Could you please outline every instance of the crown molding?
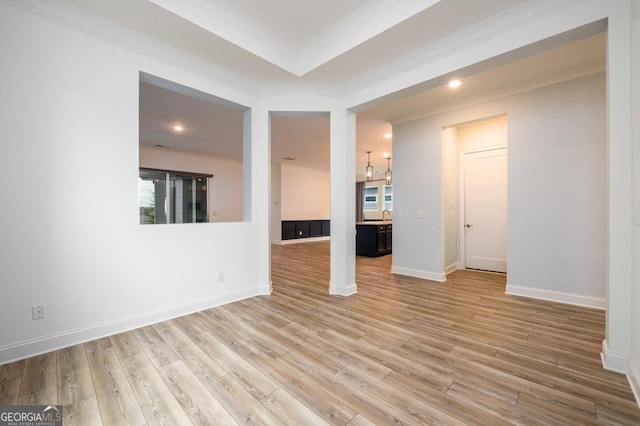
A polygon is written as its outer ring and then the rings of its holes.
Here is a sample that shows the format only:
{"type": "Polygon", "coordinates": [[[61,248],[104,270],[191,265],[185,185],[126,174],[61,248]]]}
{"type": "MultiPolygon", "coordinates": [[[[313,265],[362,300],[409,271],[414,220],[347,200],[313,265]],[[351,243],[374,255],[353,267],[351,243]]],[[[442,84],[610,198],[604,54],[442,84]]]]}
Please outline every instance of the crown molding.
{"type": "Polygon", "coordinates": [[[260,95],[264,97],[291,95],[309,95],[336,98],[340,97],[341,93],[339,86],[332,85],[294,84],[262,84],[260,90],[260,95]]]}
{"type": "Polygon", "coordinates": [[[301,77],[333,59],[411,17],[440,2],[442,0],[429,0],[418,2],[414,0],[373,0],[349,15],[304,45],[299,47],[267,28],[251,17],[236,10],[222,0],[149,0],[156,5],[257,56],[289,72],[297,77],[301,77]]]}

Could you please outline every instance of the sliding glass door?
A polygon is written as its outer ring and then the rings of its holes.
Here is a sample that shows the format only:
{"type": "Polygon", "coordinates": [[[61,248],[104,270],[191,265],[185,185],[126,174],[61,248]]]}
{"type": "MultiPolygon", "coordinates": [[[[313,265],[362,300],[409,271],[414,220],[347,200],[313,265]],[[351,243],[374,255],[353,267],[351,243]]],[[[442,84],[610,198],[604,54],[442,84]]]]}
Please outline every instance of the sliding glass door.
{"type": "Polygon", "coordinates": [[[139,180],[139,200],[140,224],[192,223],[203,222],[208,222],[209,186],[208,181],[211,176],[186,173],[144,169],[140,169],[139,180]]]}

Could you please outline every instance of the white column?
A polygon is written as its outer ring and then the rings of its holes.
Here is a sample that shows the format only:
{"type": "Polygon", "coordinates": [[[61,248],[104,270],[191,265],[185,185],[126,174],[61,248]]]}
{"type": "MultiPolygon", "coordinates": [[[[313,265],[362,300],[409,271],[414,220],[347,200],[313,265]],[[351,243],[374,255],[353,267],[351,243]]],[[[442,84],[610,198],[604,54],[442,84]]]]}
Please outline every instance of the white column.
{"type": "Polygon", "coordinates": [[[356,293],[357,289],[355,279],[355,134],[355,114],[342,108],[332,108],[331,113],[330,140],[331,208],[330,275],[329,294],[346,296],[356,293]]]}
{"type": "Polygon", "coordinates": [[[255,243],[258,247],[258,261],[259,293],[264,296],[272,293],[272,284],[270,278],[270,239],[269,234],[270,226],[269,222],[270,214],[269,198],[270,188],[270,134],[269,127],[270,123],[269,112],[260,106],[255,112],[247,111],[244,115],[245,155],[251,158],[245,158],[244,181],[245,202],[244,209],[244,221],[251,221],[255,231],[255,243]],[[248,188],[251,188],[250,197],[246,196],[248,188]],[[251,165],[247,170],[247,164],[251,165]],[[250,150],[246,149],[250,145],[250,150]]]}
{"type": "Polygon", "coordinates": [[[605,368],[623,373],[627,371],[631,348],[631,312],[633,273],[633,187],[632,94],[630,89],[632,80],[631,55],[631,16],[629,0],[609,2],[607,58],[608,112],[608,171],[609,175],[608,190],[609,199],[608,214],[608,230],[609,240],[606,332],[603,344],[602,360],[605,368]]]}

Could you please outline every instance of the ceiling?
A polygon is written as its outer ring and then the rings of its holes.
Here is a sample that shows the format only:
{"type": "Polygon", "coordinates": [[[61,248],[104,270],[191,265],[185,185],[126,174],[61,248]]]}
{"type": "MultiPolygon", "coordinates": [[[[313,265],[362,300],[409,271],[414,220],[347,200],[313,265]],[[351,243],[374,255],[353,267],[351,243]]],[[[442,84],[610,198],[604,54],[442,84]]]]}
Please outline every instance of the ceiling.
{"type": "MultiPolygon", "coordinates": [[[[342,94],[353,82],[375,78],[376,72],[388,71],[393,64],[410,61],[412,57],[472,28],[479,28],[516,15],[522,9],[552,7],[553,3],[536,0],[348,0],[102,0],[63,0],[69,4],[131,33],[183,52],[206,63],[256,83],[263,88],[285,84],[330,86],[342,94]]],[[[444,76],[366,110],[357,110],[357,171],[365,167],[367,150],[372,150],[371,161],[377,171],[387,168],[382,153],[391,151],[391,141],[383,136],[391,130],[391,124],[591,73],[605,70],[605,25],[599,25],[572,37],[558,37],[472,68],[458,70],[464,84],[456,90],[448,89],[444,76]]],[[[233,158],[241,155],[240,111],[219,105],[217,99],[192,99],[152,84],[141,83],[141,143],[196,151],[218,150],[217,155],[233,158]],[[185,121],[185,131],[178,135],[170,129],[173,121],[185,121]]],[[[272,161],[277,162],[286,157],[293,157],[292,164],[327,169],[329,163],[328,118],[314,115],[272,117],[272,161]]]]}
{"type": "Polygon", "coordinates": [[[337,85],[353,79],[449,36],[526,2],[522,0],[367,0],[189,0],[63,0],[68,3],[123,27],[263,84],[310,84],[337,85]]]}

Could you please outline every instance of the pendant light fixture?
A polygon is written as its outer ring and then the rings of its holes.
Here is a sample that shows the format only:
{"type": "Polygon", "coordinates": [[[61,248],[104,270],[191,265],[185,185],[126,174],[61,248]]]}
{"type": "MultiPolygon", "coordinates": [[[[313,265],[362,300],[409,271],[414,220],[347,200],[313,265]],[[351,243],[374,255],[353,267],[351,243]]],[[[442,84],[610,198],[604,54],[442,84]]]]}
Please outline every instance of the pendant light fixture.
{"type": "Polygon", "coordinates": [[[391,157],[389,157],[387,158],[388,164],[388,169],[385,173],[385,177],[386,185],[391,185],[392,181],[392,173],[390,169],[390,163],[391,157]]]}
{"type": "Polygon", "coordinates": [[[373,181],[373,168],[370,164],[370,155],[371,151],[367,151],[368,159],[368,163],[366,167],[366,180],[369,182],[373,181]]]}

